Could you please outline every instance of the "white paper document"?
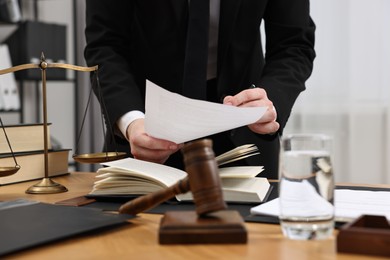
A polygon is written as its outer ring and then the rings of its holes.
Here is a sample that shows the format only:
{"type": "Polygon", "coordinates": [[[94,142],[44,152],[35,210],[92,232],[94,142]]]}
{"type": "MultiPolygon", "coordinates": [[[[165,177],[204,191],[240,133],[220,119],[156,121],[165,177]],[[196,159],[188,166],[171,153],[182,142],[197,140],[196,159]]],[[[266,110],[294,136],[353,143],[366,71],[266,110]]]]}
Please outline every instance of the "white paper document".
{"type": "MultiPolygon", "coordinates": [[[[385,216],[390,222],[390,192],[384,191],[351,190],[347,189],[335,189],[335,220],[346,221],[355,219],[364,214],[367,215],[376,215],[385,216]]],[[[251,209],[252,214],[262,214],[274,216],[279,216],[280,210],[279,200],[278,198],[252,208],[251,209]]]]}
{"type": "Polygon", "coordinates": [[[287,198],[281,204],[284,210],[284,215],[294,217],[317,216],[328,216],[333,214],[334,208],[332,204],[318,194],[314,186],[307,181],[308,180],[303,180],[299,182],[293,181],[283,180],[280,185],[284,188],[279,190],[280,197],[287,198]]]}
{"type": "MultiPolygon", "coordinates": [[[[0,109],[9,110],[15,110],[20,108],[20,102],[18,89],[14,74],[15,73],[9,73],[0,75],[0,109]]],[[[13,66],[12,64],[8,46],[3,43],[0,47],[0,69],[6,69],[13,66]]]]}
{"type": "Polygon", "coordinates": [[[183,96],[166,90],[147,80],[146,88],[145,129],[147,134],[156,138],[168,140],[177,143],[182,143],[232,129],[247,125],[255,122],[261,118],[266,111],[267,107],[237,107],[210,102],[192,99],[183,96]]]}

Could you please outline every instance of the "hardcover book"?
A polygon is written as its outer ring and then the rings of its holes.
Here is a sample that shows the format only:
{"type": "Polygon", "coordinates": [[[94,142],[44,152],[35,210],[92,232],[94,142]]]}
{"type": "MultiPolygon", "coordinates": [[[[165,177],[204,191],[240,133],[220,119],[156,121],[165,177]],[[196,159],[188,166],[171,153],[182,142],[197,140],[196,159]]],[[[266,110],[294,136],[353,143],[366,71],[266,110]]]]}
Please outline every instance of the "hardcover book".
{"type": "MultiPolygon", "coordinates": [[[[44,150],[44,133],[43,124],[21,124],[17,125],[8,125],[4,126],[7,135],[13,152],[25,152],[40,151],[44,150]]],[[[10,149],[7,142],[6,138],[2,130],[0,128],[0,154],[6,154],[11,153],[10,149]]],[[[50,137],[50,124],[48,124],[48,149],[52,149],[50,137]]]]}
{"type": "MultiPolygon", "coordinates": [[[[15,153],[15,157],[18,164],[20,168],[15,174],[8,176],[0,178],[0,185],[10,184],[15,183],[43,178],[45,174],[44,159],[44,151],[39,151],[37,152],[19,153],[15,153]]],[[[67,174],[69,173],[68,168],[68,158],[70,149],[64,149],[60,150],[55,150],[49,151],[48,156],[48,171],[49,177],[52,177],[67,174]]],[[[2,154],[0,157],[0,166],[14,166],[15,164],[12,154],[2,154]]]]}

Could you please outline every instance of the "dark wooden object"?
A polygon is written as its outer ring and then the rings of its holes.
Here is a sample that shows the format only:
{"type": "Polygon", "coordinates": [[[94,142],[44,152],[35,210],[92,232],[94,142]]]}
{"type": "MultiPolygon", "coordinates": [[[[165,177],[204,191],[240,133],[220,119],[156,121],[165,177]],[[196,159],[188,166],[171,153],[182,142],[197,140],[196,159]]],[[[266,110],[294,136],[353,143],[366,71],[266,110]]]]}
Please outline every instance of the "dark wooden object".
{"type": "Polygon", "coordinates": [[[196,204],[196,211],[198,215],[206,214],[210,212],[226,209],[227,206],[223,198],[221,183],[218,171],[218,166],[216,162],[214,152],[212,148],[212,140],[208,139],[204,139],[194,142],[188,143],[182,148],[182,152],[184,159],[185,169],[188,175],[190,185],[190,189],[193,195],[195,206],[196,204]]]}
{"type": "Polygon", "coordinates": [[[119,213],[124,214],[137,215],[137,214],[152,208],[172,198],[176,195],[188,192],[190,190],[188,178],[185,178],[174,185],[165,189],[136,198],[123,204],[119,209],[119,213]]]}
{"type": "Polygon", "coordinates": [[[190,211],[183,211],[167,212],[160,222],[159,239],[160,244],[189,244],[232,243],[247,243],[247,233],[242,218],[236,211],[226,210],[227,206],[223,199],[220,177],[218,173],[218,167],[212,147],[212,140],[205,139],[186,144],[182,149],[186,171],[188,175],[191,190],[196,207],[196,212],[190,211]]]}
{"type": "Polygon", "coordinates": [[[242,218],[236,211],[226,210],[227,206],[223,198],[221,183],[218,171],[218,167],[212,147],[212,141],[209,139],[203,139],[185,144],[182,150],[186,170],[188,177],[172,186],[154,193],[140,197],[126,203],[120,207],[119,212],[135,215],[141,212],[151,208],[181,193],[192,192],[196,208],[196,212],[190,211],[183,211],[167,212],[160,223],[159,240],[161,244],[185,244],[208,243],[246,243],[247,239],[247,232],[242,218]]]}
{"type": "Polygon", "coordinates": [[[390,225],[385,216],[364,215],[356,220],[341,227],[337,239],[337,252],[361,254],[390,257],[390,225]]]}
{"type": "Polygon", "coordinates": [[[159,244],[206,244],[247,243],[247,233],[241,217],[237,211],[227,210],[221,210],[206,214],[200,217],[193,211],[173,211],[167,212],[161,220],[159,234],[159,244]]]}
{"type": "Polygon", "coordinates": [[[185,193],[191,190],[196,206],[196,210],[199,215],[228,208],[223,198],[220,178],[218,172],[218,166],[216,162],[214,153],[212,149],[212,141],[208,139],[204,139],[198,141],[187,143],[182,149],[186,171],[188,174],[188,178],[182,180],[172,186],[150,194],[137,198],[126,203],[120,207],[119,212],[134,215],[154,207],[159,204],[179,194],[185,193]]]}

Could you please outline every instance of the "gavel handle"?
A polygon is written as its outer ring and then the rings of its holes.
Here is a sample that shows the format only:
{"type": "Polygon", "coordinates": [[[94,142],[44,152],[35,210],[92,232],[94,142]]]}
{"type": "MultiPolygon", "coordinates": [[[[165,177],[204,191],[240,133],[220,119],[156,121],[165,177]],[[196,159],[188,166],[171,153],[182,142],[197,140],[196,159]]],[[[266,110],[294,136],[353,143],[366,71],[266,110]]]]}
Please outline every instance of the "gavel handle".
{"type": "Polygon", "coordinates": [[[122,205],[119,210],[119,213],[123,214],[123,213],[127,214],[136,215],[140,213],[156,206],[167,200],[172,198],[176,195],[185,193],[190,191],[189,181],[188,177],[179,181],[175,184],[165,189],[160,190],[156,192],[145,195],[132,200],[122,205]]]}

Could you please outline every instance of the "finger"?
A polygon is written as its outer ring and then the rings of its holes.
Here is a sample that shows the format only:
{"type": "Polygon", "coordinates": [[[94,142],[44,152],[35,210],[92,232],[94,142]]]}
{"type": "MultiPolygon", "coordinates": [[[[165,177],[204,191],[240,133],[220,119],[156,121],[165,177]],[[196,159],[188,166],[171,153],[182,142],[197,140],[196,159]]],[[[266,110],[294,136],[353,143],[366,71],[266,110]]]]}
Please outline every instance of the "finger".
{"type": "MultiPolygon", "coordinates": [[[[145,160],[149,161],[158,162],[164,161],[173,153],[179,150],[181,146],[179,145],[174,144],[174,148],[171,144],[168,148],[164,148],[160,149],[161,145],[151,145],[147,145],[148,142],[144,140],[140,142],[141,138],[139,138],[138,141],[134,142],[131,146],[131,151],[132,155],[136,158],[145,160]]],[[[155,139],[150,137],[146,135],[147,136],[143,139],[149,140],[147,139],[155,139]]],[[[167,141],[156,139],[158,141],[155,142],[167,142],[167,141]]],[[[164,144],[163,147],[165,147],[164,144]]]]}
{"type": "Polygon", "coordinates": [[[252,124],[248,126],[253,132],[260,134],[272,134],[278,131],[280,127],[279,123],[275,121],[271,121],[273,122],[263,123],[258,123],[252,124]]]}
{"type": "Polygon", "coordinates": [[[164,163],[169,157],[173,152],[174,151],[168,150],[158,150],[144,149],[141,147],[136,147],[133,149],[132,147],[132,155],[137,159],[153,162],[160,163],[164,163]]]}
{"type": "Polygon", "coordinates": [[[268,108],[266,112],[256,123],[265,123],[269,122],[276,121],[277,117],[277,112],[273,105],[271,109],[268,108]]]}
{"type": "Polygon", "coordinates": [[[232,101],[233,97],[233,96],[228,95],[230,96],[225,96],[225,98],[223,100],[223,104],[228,105],[233,105],[232,101]]]}
{"type": "Polygon", "coordinates": [[[169,149],[170,145],[172,149],[176,149],[178,147],[175,143],[160,139],[154,138],[146,134],[144,126],[144,119],[139,119],[134,121],[129,125],[129,126],[127,130],[128,139],[131,145],[154,149],[169,149]]]}
{"type": "Polygon", "coordinates": [[[179,145],[173,142],[161,139],[151,137],[146,134],[145,133],[145,138],[141,139],[141,143],[140,145],[149,149],[156,150],[177,150],[179,147],[179,145]]]}
{"type": "Polygon", "coordinates": [[[272,101],[271,101],[267,99],[261,99],[259,100],[253,100],[245,103],[241,105],[238,106],[241,107],[269,107],[267,108],[272,109],[273,105],[272,101]]]}
{"type": "Polygon", "coordinates": [[[172,142],[165,140],[154,138],[146,134],[144,130],[144,124],[143,120],[136,120],[128,128],[130,148],[131,148],[131,153],[134,157],[138,159],[160,163],[165,162],[168,157],[173,153],[180,149],[181,145],[176,144],[172,142]]]}
{"type": "Polygon", "coordinates": [[[148,136],[146,134],[141,136],[144,138],[138,138],[134,140],[135,141],[131,143],[131,146],[136,148],[137,149],[141,150],[160,151],[168,151],[172,150],[176,151],[179,147],[177,144],[173,143],[163,140],[152,138],[148,136]],[[155,139],[157,141],[151,141],[155,139]]]}
{"type": "Polygon", "coordinates": [[[260,88],[253,88],[249,89],[242,91],[231,98],[229,100],[233,106],[241,106],[252,101],[263,99],[267,99],[268,101],[268,98],[264,89],[260,88]]]}

